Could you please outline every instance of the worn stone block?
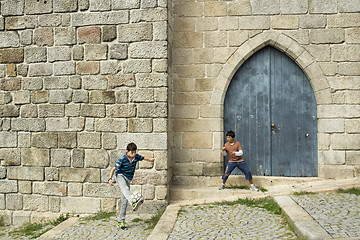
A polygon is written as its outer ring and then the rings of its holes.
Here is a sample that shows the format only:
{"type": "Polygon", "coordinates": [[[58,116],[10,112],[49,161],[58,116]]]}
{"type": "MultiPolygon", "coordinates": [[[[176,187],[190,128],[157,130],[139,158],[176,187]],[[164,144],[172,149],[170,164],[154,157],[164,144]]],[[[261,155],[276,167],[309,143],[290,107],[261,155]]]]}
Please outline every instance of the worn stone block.
{"type": "Polygon", "coordinates": [[[154,102],[154,90],[152,89],[131,89],[130,92],[129,96],[130,102],[154,102]]]}
{"type": "Polygon", "coordinates": [[[54,44],[54,40],[53,29],[48,27],[44,28],[38,28],[34,30],[34,43],[39,46],[51,46],[54,44]]]}
{"type": "Polygon", "coordinates": [[[346,131],[345,130],[345,124],[344,119],[319,119],[318,122],[318,132],[322,132],[331,133],[338,132],[338,133],[346,131]]]}
{"type": "Polygon", "coordinates": [[[198,32],[174,32],[173,42],[173,46],[176,48],[199,48],[203,47],[203,34],[198,32]]]}
{"type": "Polygon", "coordinates": [[[21,149],[22,158],[21,156],[22,161],[22,165],[27,166],[34,166],[39,167],[50,166],[50,155],[49,150],[45,149],[27,148],[23,149],[21,149]]]}
{"type": "Polygon", "coordinates": [[[85,60],[105,60],[107,59],[108,49],[106,44],[92,44],[90,45],[85,45],[85,60]]]}
{"type": "Polygon", "coordinates": [[[167,43],[162,41],[157,41],[155,42],[146,42],[134,43],[130,44],[129,49],[129,56],[132,58],[166,58],[167,56],[167,43]]]}
{"type": "Polygon", "coordinates": [[[343,62],[339,64],[339,74],[345,76],[356,76],[360,75],[360,62],[343,62]]]}
{"type": "Polygon", "coordinates": [[[12,1],[5,1],[2,3],[1,10],[1,15],[5,16],[18,15],[23,15],[24,11],[24,0],[16,0],[12,1]]]}
{"type": "Polygon", "coordinates": [[[135,9],[140,7],[140,0],[119,0],[115,1],[113,0],[112,3],[112,8],[117,10],[122,9],[135,9]]]}
{"type": "Polygon", "coordinates": [[[152,40],[152,34],[153,36],[152,29],[152,24],[150,23],[136,23],[132,24],[126,24],[118,25],[117,29],[118,29],[119,34],[118,39],[119,42],[131,42],[148,41],[152,40]]]}
{"type": "Polygon", "coordinates": [[[271,0],[251,0],[252,9],[252,13],[256,15],[275,14],[279,14],[280,12],[280,4],[277,0],[277,2],[275,2],[271,0]]]}
{"type": "Polygon", "coordinates": [[[159,185],[166,185],[167,183],[167,173],[164,171],[158,172],[150,171],[146,169],[142,170],[142,169],[138,170],[137,169],[137,173],[132,181],[133,184],[135,185],[139,184],[140,185],[144,185],[150,183],[150,182],[156,186],[159,185]]]}
{"type": "Polygon", "coordinates": [[[138,149],[145,149],[162,150],[167,149],[167,134],[165,133],[120,133],[118,134],[117,135],[117,142],[118,148],[123,149],[127,146],[128,143],[132,142],[136,142],[138,149]]]}
{"type": "Polygon", "coordinates": [[[71,165],[71,161],[70,160],[71,154],[70,150],[64,149],[52,149],[51,152],[51,162],[53,167],[68,167],[71,165]]]}
{"type": "Polygon", "coordinates": [[[84,58],[84,47],[82,46],[74,46],[73,49],[73,60],[83,60],[84,58]]]}
{"type": "Polygon", "coordinates": [[[132,104],[128,105],[129,104],[119,104],[115,105],[111,105],[107,106],[106,110],[107,112],[107,116],[118,118],[129,117],[135,117],[136,115],[136,105],[132,104]]]}
{"type": "Polygon", "coordinates": [[[67,148],[72,149],[76,147],[77,146],[77,142],[76,133],[74,132],[59,132],[58,135],[58,144],[59,148],[67,148]]]}
{"type": "Polygon", "coordinates": [[[34,194],[38,194],[52,196],[66,196],[67,192],[66,187],[66,183],[60,182],[34,182],[33,185],[33,192],[34,194]]]}
{"type": "MultiPolygon", "coordinates": [[[[4,149],[0,149],[0,155],[1,165],[4,166],[13,166],[20,165],[20,151],[17,149],[10,148],[6,148],[4,149]]],[[[6,171],[5,172],[6,174],[6,171]]]]}
{"type": "Polygon", "coordinates": [[[58,145],[58,138],[57,133],[50,133],[44,132],[46,133],[36,133],[32,134],[32,139],[31,137],[32,145],[33,147],[44,148],[56,148],[58,145]]]}
{"type": "Polygon", "coordinates": [[[99,27],[80,27],[78,30],[77,37],[78,35],[78,43],[82,44],[85,43],[100,43],[101,41],[101,28],[99,27]]]}
{"type": "Polygon", "coordinates": [[[37,181],[43,181],[44,179],[44,169],[43,167],[19,166],[9,166],[7,171],[8,179],[12,180],[13,179],[19,180],[23,180],[32,181],[30,180],[37,181]]]}
{"type": "Polygon", "coordinates": [[[30,92],[28,91],[16,91],[18,92],[14,92],[14,104],[25,104],[30,103],[30,92]]]}
{"type": "Polygon", "coordinates": [[[128,127],[128,131],[131,132],[152,132],[152,119],[129,119],[128,127]]]}
{"type": "Polygon", "coordinates": [[[78,147],[85,148],[100,148],[101,146],[101,134],[99,133],[94,133],[80,132],[82,133],[78,133],[78,147]]]}
{"type": "MultiPolygon", "coordinates": [[[[3,148],[8,148],[17,147],[17,134],[14,132],[7,132],[3,131],[1,132],[0,133],[0,147],[3,148]]],[[[1,113],[1,107],[0,109],[0,115],[1,113]]]]}
{"type": "Polygon", "coordinates": [[[337,150],[357,150],[360,144],[360,135],[358,134],[332,134],[331,137],[331,145],[332,149],[337,150]]]}
{"type": "Polygon", "coordinates": [[[136,80],[138,87],[142,88],[157,87],[167,87],[168,79],[168,75],[165,73],[155,73],[153,74],[137,74],[136,76],[136,80]]]}
{"type": "Polygon", "coordinates": [[[140,59],[132,60],[134,59],[130,59],[123,62],[123,73],[127,74],[132,73],[134,74],[139,73],[147,73],[151,72],[151,61],[147,59],[140,59]]]}
{"type": "Polygon", "coordinates": [[[31,63],[46,62],[47,60],[47,49],[44,47],[28,47],[30,48],[25,48],[25,60],[27,63],[31,63]]]}
{"type": "Polygon", "coordinates": [[[116,148],[116,143],[117,143],[116,139],[116,135],[111,133],[104,133],[102,136],[102,147],[107,150],[117,149],[116,148]]]}
{"type": "Polygon", "coordinates": [[[83,26],[100,25],[98,24],[105,25],[115,25],[124,23],[128,23],[129,15],[128,11],[122,10],[118,11],[109,12],[89,13],[77,13],[72,15],[72,26],[76,27],[79,26],[83,26]]]}
{"type": "Polygon", "coordinates": [[[46,130],[49,131],[56,131],[60,132],[63,131],[67,131],[69,126],[68,125],[68,120],[64,118],[48,118],[50,119],[45,119],[46,125],[46,130]]]}
{"type": "Polygon", "coordinates": [[[0,104],[3,105],[4,105],[11,102],[12,101],[12,97],[10,93],[11,92],[0,92],[0,104]]]}
{"type": "Polygon", "coordinates": [[[71,101],[72,95],[72,91],[68,90],[50,90],[49,93],[49,103],[69,103],[71,101]]]}
{"type": "Polygon", "coordinates": [[[60,181],[69,182],[92,182],[92,183],[96,182],[100,182],[100,169],[93,169],[77,168],[73,168],[64,167],[60,168],[60,181]]]}
{"type": "Polygon", "coordinates": [[[126,59],[128,54],[127,51],[127,45],[125,44],[114,44],[110,45],[110,51],[109,49],[110,59],[116,59],[120,60],[122,59],[126,59]]]}
{"type": "Polygon", "coordinates": [[[62,61],[66,61],[71,60],[71,50],[70,48],[66,46],[67,47],[54,47],[48,48],[48,60],[49,62],[62,61]]]}
{"type": "Polygon", "coordinates": [[[271,28],[270,27],[270,17],[264,16],[241,16],[243,17],[239,17],[239,29],[245,29],[252,30],[263,29],[263,30],[271,28]]]}
{"type": "Polygon", "coordinates": [[[302,1],[304,0],[283,0],[280,2],[281,6],[281,13],[284,14],[303,14],[307,13],[308,9],[308,0],[302,1]]]}
{"type": "Polygon", "coordinates": [[[49,211],[56,212],[56,213],[60,212],[60,197],[49,196],[49,211]]]}
{"type": "Polygon", "coordinates": [[[55,39],[55,45],[61,46],[66,45],[72,45],[76,44],[76,31],[74,27],[64,27],[60,28],[55,28],[55,33],[54,31],[55,39]]]}
{"type": "Polygon", "coordinates": [[[338,8],[336,0],[330,0],[325,3],[319,0],[312,0],[310,1],[309,2],[309,12],[312,13],[337,13],[337,8],[338,8]]]}
{"type": "MultiPolygon", "coordinates": [[[[0,64],[13,63],[22,63],[24,60],[24,52],[23,48],[8,48],[4,49],[0,49],[0,64]]],[[[0,42],[1,40],[1,34],[0,36],[0,42]]]]}
{"type": "Polygon", "coordinates": [[[90,11],[109,11],[111,8],[111,0],[99,1],[101,0],[90,0],[90,11]]]}
{"type": "Polygon", "coordinates": [[[0,180],[0,192],[3,193],[14,193],[18,192],[18,186],[17,181],[13,180],[0,180]]]}
{"type": "Polygon", "coordinates": [[[99,62],[91,61],[87,62],[77,62],[76,65],[76,73],[82,75],[91,75],[98,74],[100,70],[100,66],[99,62]]]}
{"type": "Polygon", "coordinates": [[[101,132],[125,132],[127,129],[127,121],[124,119],[102,118],[104,119],[96,119],[95,124],[95,130],[101,132]]]}
{"type": "Polygon", "coordinates": [[[4,32],[0,32],[0,47],[3,48],[15,47],[19,47],[19,42],[20,42],[18,33],[14,31],[8,31],[4,32]]]}
{"type": "Polygon", "coordinates": [[[103,105],[91,105],[85,104],[81,106],[81,116],[86,117],[105,117],[105,106],[103,105]]]}
{"type": "Polygon", "coordinates": [[[26,1],[25,2],[25,13],[28,14],[36,14],[51,13],[53,9],[52,7],[53,3],[53,0],[46,1],[28,0],[26,1]]]}
{"type": "Polygon", "coordinates": [[[29,65],[29,77],[45,76],[49,76],[53,74],[53,65],[49,63],[40,63],[38,64],[33,64],[29,65]]]}
{"type": "Polygon", "coordinates": [[[18,181],[18,183],[19,193],[26,194],[31,194],[32,192],[32,182],[30,181],[18,181]]]}
{"type": "Polygon", "coordinates": [[[279,15],[281,16],[273,16],[270,18],[271,24],[271,28],[276,29],[298,29],[299,25],[299,20],[297,16],[283,15],[279,15]]]}
{"type": "Polygon", "coordinates": [[[78,1],[76,0],[53,0],[53,6],[54,12],[73,12],[77,10],[77,5],[78,1]]]}
{"type": "Polygon", "coordinates": [[[59,179],[59,168],[52,167],[49,167],[45,168],[45,180],[48,181],[58,181],[59,179]]]}
{"type": "Polygon", "coordinates": [[[144,118],[151,117],[149,118],[167,117],[167,104],[165,103],[153,103],[155,104],[149,103],[145,103],[138,106],[138,117],[144,118]]]}
{"type": "Polygon", "coordinates": [[[345,151],[319,151],[319,164],[322,165],[344,165],[345,163],[345,151]]]}
{"type": "Polygon", "coordinates": [[[122,65],[120,61],[114,60],[108,60],[106,61],[101,61],[100,64],[100,74],[105,75],[114,75],[120,72],[122,68],[122,65]]]}
{"type": "Polygon", "coordinates": [[[21,210],[23,207],[23,199],[22,195],[18,194],[7,194],[6,197],[6,209],[11,210],[21,210]]]}
{"type": "Polygon", "coordinates": [[[0,90],[7,91],[15,91],[20,90],[21,86],[21,79],[19,78],[1,78],[0,81],[0,90]]]}
{"type": "Polygon", "coordinates": [[[339,165],[320,165],[318,170],[320,179],[321,178],[340,179],[353,178],[354,176],[354,168],[353,166],[339,165]]]}
{"type": "Polygon", "coordinates": [[[109,166],[109,156],[106,150],[102,149],[86,149],[85,152],[85,156],[84,161],[86,169],[87,168],[99,168],[103,169],[109,166]]]}
{"type": "Polygon", "coordinates": [[[48,211],[49,205],[49,200],[47,196],[37,195],[24,195],[23,200],[23,209],[26,211],[34,211],[41,212],[48,211]]]}
{"type": "Polygon", "coordinates": [[[110,42],[116,39],[117,35],[117,30],[115,25],[113,26],[106,26],[102,27],[102,38],[103,42],[110,42]]]}
{"type": "Polygon", "coordinates": [[[78,168],[82,168],[84,165],[84,161],[85,151],[81,149],[73,149],[71,159],[72,163],[72,167],[78,168]]]}
{"type": "Polygon", "coordinates": [[[316,44],[323,43],[340,43],[344,41],[345,39],[345,33],[343,29],[328,29],[324,30],[316,29],[310,31],[310,41],[313,43],[318,43],[316,44]]]}
{"type": "Polygon", "coordinates": [[[110,88],[116,88],[122,86],[135,86],[135,76],[132,74],[119,74],[117,75],[108,76],[107,78],[108,80],[108,84],[110,88]]]}
{"type": "Polygon", "coordinates": [[[11,123],[12,127],[13,130],[18,131],[25,131],[34,132],[45,131],[45,123],[44,119],[37,119],[33,118],[25,119],[18,118],[16,119],[12,119],[11,123]]]}
{"type": "Polygon", "coordinates": [[[78,183],[68,183],[68,196],[72,196],[74,197],[78,196],[82,196],[82,191],[83,189],[82,184],[78,183]]]}
{"type": "Polygon", "coordinates": [[[48,99],[49,92],[45,90],[41,90],[37,91],[33,91],[31,94],[31,102],[34,103],[45,103],[49,100],[48,99]]]}

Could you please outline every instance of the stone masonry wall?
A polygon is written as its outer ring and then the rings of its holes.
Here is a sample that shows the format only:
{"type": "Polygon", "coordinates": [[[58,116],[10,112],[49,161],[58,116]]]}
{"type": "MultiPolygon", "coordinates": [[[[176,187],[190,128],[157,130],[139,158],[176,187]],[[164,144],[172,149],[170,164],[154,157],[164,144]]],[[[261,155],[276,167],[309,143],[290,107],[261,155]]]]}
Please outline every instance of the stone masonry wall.
{"type": "Polygon", "coordinates": [[[223,168],[223,158],[220,153],[223,142],[223,105],[227,87],[232,77],[243,62],[255,52],[265,46],[270,45],[289,55],[300,67],[308,77],[314,90],[318,106],[318,151],[319,177],[332,178],[344,178],[360,176],[360,21],[360,5],[358,0],[325,1],[319,0],[235,0],[228,1],[172,0],[170,29],[171,47],[170,69],[172,80],[171,118],[173,142],[173,183],[177,185],[216,186],[220,185],[223,168]]]}
{"type": "Polygon", "coordinates": [[[137,144],[141,155],[157,158],[155,163],[141,162],[132,184],[132,189],[142,192],[146,201],[141,210],[152,212],[166,204],[168,188],[167,165],[167,114],[168,87],[167,78],[167,0],[0,0],[0,191],[0,213],[7,223],[19,224],[24,222],[56,217],[63,213],[89,213],[118,210],[121,194],[118,187],[110,187],[107,182],[110,170],[118,158],[123,155],[127,144],[133,140],[137,144]]]}

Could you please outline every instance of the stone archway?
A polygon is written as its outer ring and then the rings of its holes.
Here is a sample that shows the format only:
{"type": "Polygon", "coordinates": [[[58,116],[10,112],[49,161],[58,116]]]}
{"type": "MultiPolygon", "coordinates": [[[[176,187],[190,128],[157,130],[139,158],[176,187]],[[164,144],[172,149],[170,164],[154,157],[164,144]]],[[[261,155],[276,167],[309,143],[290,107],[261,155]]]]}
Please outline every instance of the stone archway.
{"type": "MultiPolygon", "coordinates": [[[[230,56],[228,60],[224,65],[220,73],[212,92],[211,100],[211,104],[223,106],[226,93],[231,80],[236,72],[244,62],[260,49],[269,45],[283,52],[293,59],[305,74],[309,80],[314,92],[317,104],[319,105],[328,104],[332,102],[331,94],[329,85],[319,65],[308,51],[293,39],[283,34],[272,31],[268,31],[257,35],[241,45],[235,53],[230,56]]],[[[223,124],[223,111],[222,114],[219,128],[224,133],[223,124]]],[[[221,137],[220,142],[224,138],[221,133],[221,137]]]]}

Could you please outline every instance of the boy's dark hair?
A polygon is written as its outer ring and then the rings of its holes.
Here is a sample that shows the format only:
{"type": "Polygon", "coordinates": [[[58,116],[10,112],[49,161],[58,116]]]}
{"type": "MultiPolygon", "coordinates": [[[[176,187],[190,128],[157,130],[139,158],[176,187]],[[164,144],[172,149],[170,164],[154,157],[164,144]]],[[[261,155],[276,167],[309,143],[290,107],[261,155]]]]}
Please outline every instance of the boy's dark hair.
{"type": "Polygon", "coordinates": [[[136,151],[137,149],[137,145],[134,143],[132,142],[128,144],[127,147],[127,151],[136,151]]]}
{"type": "Polygon", "coordinates": [[[229,130],[226,134],[226,136],[231,136],[229,137],[235,138],[235,133],[231,130],[229,130]]]}

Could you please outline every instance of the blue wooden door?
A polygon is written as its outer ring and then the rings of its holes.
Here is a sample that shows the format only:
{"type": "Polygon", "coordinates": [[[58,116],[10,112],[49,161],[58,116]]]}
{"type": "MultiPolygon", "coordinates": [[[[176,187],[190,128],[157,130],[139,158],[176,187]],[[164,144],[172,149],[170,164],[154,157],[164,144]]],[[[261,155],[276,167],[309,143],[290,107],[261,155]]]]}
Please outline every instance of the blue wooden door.
{"type": "MultiPolygon", "coordinates": [[[[286,55],[271,47],[266,47],[256,53],[241,66],[232,79],[227,91],[224,104],[224,131],[233,130],[236,134],[236,139],[240,141],[244,152],[244,157],[253,175],[276,176],[317,176],[317,120],[316,111],[317,107],[315,97],[309,81],[300,68],[286,55]]],[[[232,174],[242,174],[237,169],[232,174]]],[[[227,164],[227,157],[224,162],[227,164]]]]}

